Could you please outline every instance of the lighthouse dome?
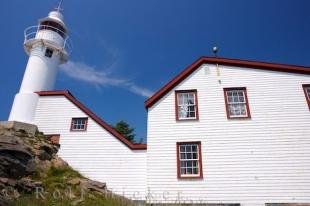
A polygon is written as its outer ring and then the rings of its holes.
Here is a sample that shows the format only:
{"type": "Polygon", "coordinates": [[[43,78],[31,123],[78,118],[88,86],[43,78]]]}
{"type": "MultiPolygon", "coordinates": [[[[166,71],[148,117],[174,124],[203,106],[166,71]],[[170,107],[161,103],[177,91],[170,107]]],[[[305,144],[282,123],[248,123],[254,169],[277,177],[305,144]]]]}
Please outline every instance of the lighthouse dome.
{"type": "MultiPolygon", "coordinates": [[[[64,22],[64,18],[61,12],[57,10],[55,10],[50,12],[49,12],[48,16],[39,20],[39,24],[50,24],[50,22],[55,22],[53,23],[52,23],[55,27],[55,23],[60,25],[61,25],[61,28],[60,28],[65,34],[67,30],[65,23],[64,22]]],[[[59,27],[60,26],[56,26],[58,29],[59,27]]]]}
{"type": "Polygon", "coordinates": [[[48,16],[51,18],[55,19],[55,20],[63,22],[64,18],[62,14],[58,11],[53,11],[49,12],[48,16]]]}

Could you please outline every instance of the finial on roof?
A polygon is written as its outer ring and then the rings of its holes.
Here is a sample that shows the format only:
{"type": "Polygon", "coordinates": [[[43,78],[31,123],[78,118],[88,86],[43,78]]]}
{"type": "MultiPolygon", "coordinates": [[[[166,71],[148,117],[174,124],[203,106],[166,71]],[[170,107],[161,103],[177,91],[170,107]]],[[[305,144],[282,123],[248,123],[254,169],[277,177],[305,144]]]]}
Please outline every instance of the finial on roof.
{"type": "Polygon", "coordinates": [[[213,48],[213,52],[215,56],[216,57],[217,57],[217,53],[219,49],[217,48],[219,47],[215,46],[213,48]]]}
{"type": "Polygon", "coordinates": [[[58,5],[59,6],[54,9],[59,12],[64,10],[62,9],[64,8],[61,8],[63,1],[64,0],[60,0],[58,4],[58,5]]]}

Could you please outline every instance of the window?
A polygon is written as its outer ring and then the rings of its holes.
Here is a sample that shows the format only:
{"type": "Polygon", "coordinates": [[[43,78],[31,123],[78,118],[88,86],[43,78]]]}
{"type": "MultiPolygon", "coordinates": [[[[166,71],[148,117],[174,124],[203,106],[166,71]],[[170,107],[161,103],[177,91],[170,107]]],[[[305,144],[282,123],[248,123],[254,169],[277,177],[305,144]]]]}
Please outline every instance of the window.
{"type": "Polygon", "coordinates": [[[87,127],[88,118],[72,118],[71,127],[71,131],[86,131],[87,127]]]}
{"type": "Polygon", "coordinates": [[[178,142],[177,145],[177,172],[178,178],[203,178],[202,167],[201,146],[201,142],[178,142]]]}
{"type": "Polygon", "coordinates": [[[188,90],[186,91],[176,91],[176,120],[197,120],[198,118],[198,111],[197,90],[188,90]]]}
{"type": "Polygon", "coordinates": [[[59,23],[51,21],[44,21],[40,23],[40,24],[39,30],[50,30],[55,32],[62,36],[64,39],[65,37],[65,32],[66,32],[64,27],[59,24],[59,23]]]}
{"type": "Polygon", "coordinates": [[[49,48],[46,48],[45,52],[45,56],[51,58],[53,54],[53,50],[49,48]]]}
{"type": "Polygon", "coordinates": [[[307,103],[308,103],[309,109],[310,111],[310,84],[304,84],[303,87],[306,99],[307,103]]]}
{"type": "Polygon", "coordinates": [[[249,107],[247,96],[246,88],[224,88],[224,94],[226,106],[227,116],[229,118],[249,118],[251,117],[249,107]]]}

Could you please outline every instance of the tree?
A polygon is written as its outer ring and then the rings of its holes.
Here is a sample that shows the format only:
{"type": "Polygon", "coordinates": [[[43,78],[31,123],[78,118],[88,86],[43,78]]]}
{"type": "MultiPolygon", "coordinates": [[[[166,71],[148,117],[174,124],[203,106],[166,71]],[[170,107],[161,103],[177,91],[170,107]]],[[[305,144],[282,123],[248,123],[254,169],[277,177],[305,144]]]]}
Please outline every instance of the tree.
{"type": "Polygon", "coordinates": [[[134,140],[135,134],[132,132],[134,132],[134,128],[131,128],[129,124],[126,122],[122,120],[118,122],[115,125],[115,126],[112,125],[113,128],[121,134],[128,140],[133,143],[135,142],[134,140]]]}

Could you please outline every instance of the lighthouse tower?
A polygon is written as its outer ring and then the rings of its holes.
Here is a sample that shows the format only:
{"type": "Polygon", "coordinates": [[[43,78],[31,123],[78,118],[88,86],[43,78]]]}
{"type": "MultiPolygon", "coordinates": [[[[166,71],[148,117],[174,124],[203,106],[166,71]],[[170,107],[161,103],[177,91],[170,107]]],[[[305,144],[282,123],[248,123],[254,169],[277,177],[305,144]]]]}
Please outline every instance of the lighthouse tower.
{"type": "Polygon", "coordinates": [[[17,121],[29,123],[34,123],[34,117],[39,96],[34,92],[41,91],[53,90],[58,68],[59,65],[64,63],[68,60],[68,56],[71,51],[67,33],[67,28],[64,22],[63,16],[60,12],[60,6],[55,10],[50,12],[47,17],[40,19],[38,25],[27,28],[24,33],[25,37],[24,42],[24,48],[29,57],[25,72],[19,92],[15,96],[13,105],[9,117],[9,121],[17,121]]]}

